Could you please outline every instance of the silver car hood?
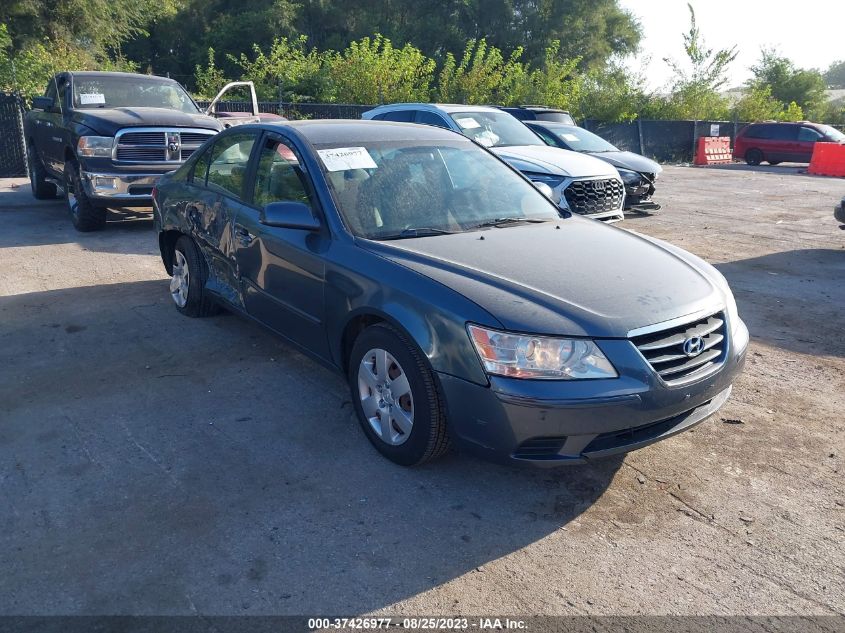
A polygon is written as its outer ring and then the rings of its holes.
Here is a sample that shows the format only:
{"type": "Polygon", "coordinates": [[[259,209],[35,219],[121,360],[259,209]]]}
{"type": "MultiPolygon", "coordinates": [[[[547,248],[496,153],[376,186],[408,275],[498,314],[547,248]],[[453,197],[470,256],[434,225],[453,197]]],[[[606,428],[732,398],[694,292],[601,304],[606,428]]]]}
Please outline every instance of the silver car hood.
{"type": "Polygon", "coordinates": [[[632,330],[685,316],[723,309],[726,304],[724,279],[713,267],[683,250],[592,220],[574,217],[556,222],[489,229],[483,233],[475,232],[383,242],[370,242],[372,250],[447,286],[481,306],[509,330],[542,334],[623,338],[632,330]]]}
{"type": "Polygon", "coordinates": [[[592,177],[619,178],[617,170],[611,165],[606,162],[589,155],[564,149],[547,146],[507,146],[491,148],[494,153],[520,171],[541,173],[579,178],[592,177]]]}

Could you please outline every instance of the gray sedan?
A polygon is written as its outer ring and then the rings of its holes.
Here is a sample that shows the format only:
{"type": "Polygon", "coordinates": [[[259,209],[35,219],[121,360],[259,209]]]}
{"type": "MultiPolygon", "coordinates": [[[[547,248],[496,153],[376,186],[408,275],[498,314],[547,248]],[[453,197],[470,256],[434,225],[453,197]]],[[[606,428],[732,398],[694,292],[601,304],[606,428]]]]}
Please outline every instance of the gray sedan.
{"type": "Polygon", "coordinates": [[[452,443],[491,459],[539,465],[572,464],[641,447],[692,427],[716,411],[726,400],[745,358],[748,336],[725,278],[706,262],[678,248],[561,211],[515,169],[458,133],[432,127],[372,121],[304,121],[240,126],[219,134],[161,182],[154,193],[154,215],[164,267],[172,277],[169,292],[179,312],[190,317],[210,316],[220,305],[266,326],[319,361],[346,376],[362,430],[381,454],[403,466],[422,463],[444,453],[452,443]]]}

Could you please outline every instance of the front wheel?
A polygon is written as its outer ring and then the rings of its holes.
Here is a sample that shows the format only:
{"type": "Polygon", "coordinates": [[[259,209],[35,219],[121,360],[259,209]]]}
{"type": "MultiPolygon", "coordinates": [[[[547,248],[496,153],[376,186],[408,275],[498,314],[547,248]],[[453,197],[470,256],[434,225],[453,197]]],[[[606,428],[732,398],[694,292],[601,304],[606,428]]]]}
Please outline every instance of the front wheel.
{"type": "Polygon", "coordinates": [[[78,166],[74,161],[67,161],[64,166],[64,188],[66,204],[74,227],[81,232],[88,232],[100,230],[106,226],[107,208],[96,206],[87,195],[82,184],[78,166]]]}
{"type": "Polygon", "coordinates": [[[405,466],[418,465],[441,456],[449,447],[444,403],[438,392],[433,373],[420,350],[400,332],[387,324],[376,324],[364,330],[355,341],[350,357],[348,378],[355,410],[365,434],[378,451],[393,462],[405,466]]]}

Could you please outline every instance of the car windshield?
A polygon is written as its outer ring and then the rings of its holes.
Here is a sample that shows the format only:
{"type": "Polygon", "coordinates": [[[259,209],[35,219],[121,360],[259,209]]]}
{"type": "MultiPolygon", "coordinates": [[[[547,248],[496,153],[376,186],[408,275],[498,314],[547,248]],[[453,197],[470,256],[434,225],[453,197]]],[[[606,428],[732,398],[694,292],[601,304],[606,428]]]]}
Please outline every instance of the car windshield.
{"type": "Polygon", "coordinates": [[[822,125],[824,126],[820,126],[821,132],[829,139],[835,142],[840,142],[845,141],[845,136],[842,132],[837,129],[827,125],[822,125]]]}
{"type": "Polygon", "coordinates": [[[517,119],[508,113],[500,111],[465,111],[450,113],[451,117],[460,128],[463,134],[470,138],[487,147],[521,146],[530,145],[544,145],[544,143],[517,119]]]}
{"type": "Polygon", "coordinates": [[[541,127],[547,130],[563,141],[567,146],[576,151],[587,152],[605,152],[620,151],[615,146],[598,136],[580,127],[558,124],[548,123],[544,123],[541,127]]]}
{"type": "Polygon", "coordinates": [[[74,107],[83,109],[94,108],[144,107],[173,109],[192,114],[198,114],[199,110],[183,88],[177,83],[154,78],[111,76],[83,77],[74,77],[73,88],[74,107]]]}
{"type": "Polygon", "coordinates": [[[342,147],[327,143],[316,146],[337,205],[347,225],[354,234],[371,239],[396,239],[477,230],[483,225],[509,226],[526,222],[539,222],[561,219],[557,207],[531,184],[496,158],[468,141],[457,139],[448,141],[361,141],[342,147]]]}

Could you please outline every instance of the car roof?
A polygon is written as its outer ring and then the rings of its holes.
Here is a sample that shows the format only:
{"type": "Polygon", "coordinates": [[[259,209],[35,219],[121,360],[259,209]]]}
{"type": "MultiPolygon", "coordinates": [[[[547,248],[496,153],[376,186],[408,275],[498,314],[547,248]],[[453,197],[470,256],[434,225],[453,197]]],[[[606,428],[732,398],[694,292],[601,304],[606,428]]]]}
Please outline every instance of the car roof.
{"type": "MultiPolygon", "coordinates": [[[[248,126],[269,130],[284,128],[292,129],[308,142],[312,144],[343,144],[349,142],[374,141],[402,141],[413,140],[436,141],[468,141],[464,136],[447,129],[431,126],[408,123],[364,120],[338,119],[320,119],[317,120],[283,121],[248,126]]],[[[247,126],[237,126],[238,130],[247,129],[247,126]]]]}
{"type": "Polygon", "coordinates": [[[478,112],[501,112],[499,108],[491,106],[458,104],[436,103],[406,103],[402,103],[386,104],[378,106],[369,112],[408,109],[417,109],[433,111],[441,111],[446,113],[465,112],[469,111],[478,112]]]}
{"type": "Polygon", "coordinates": [[[68,71],[67,74],[80,79],[105,77],[128,78],[139,80],[152,80],[175,83],[179,83],[173,79],[161,76],[137,73],[116,72],[108,71],[68,71]]]}

